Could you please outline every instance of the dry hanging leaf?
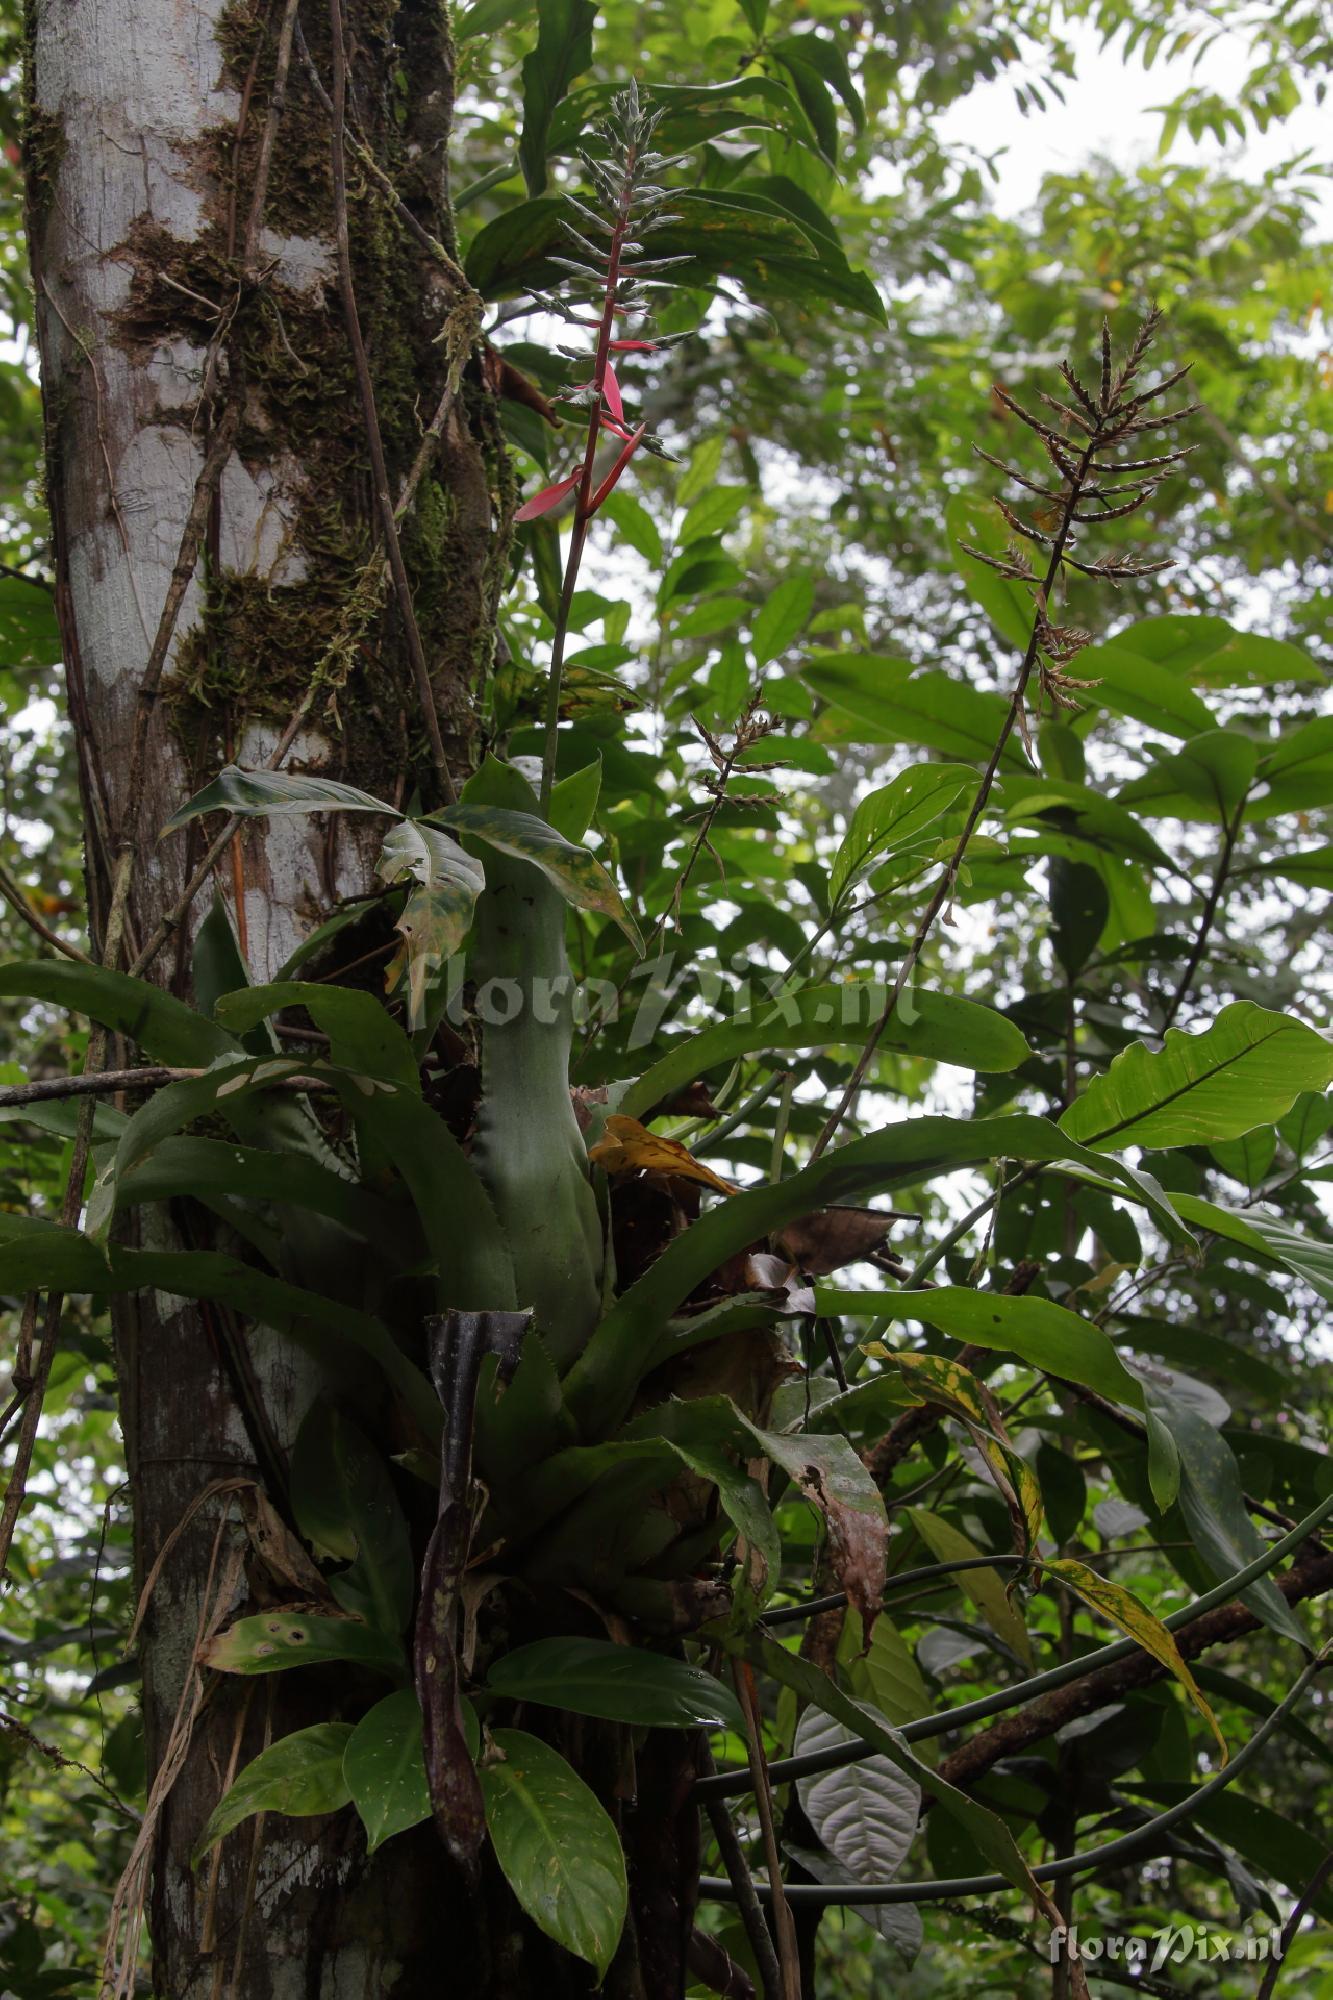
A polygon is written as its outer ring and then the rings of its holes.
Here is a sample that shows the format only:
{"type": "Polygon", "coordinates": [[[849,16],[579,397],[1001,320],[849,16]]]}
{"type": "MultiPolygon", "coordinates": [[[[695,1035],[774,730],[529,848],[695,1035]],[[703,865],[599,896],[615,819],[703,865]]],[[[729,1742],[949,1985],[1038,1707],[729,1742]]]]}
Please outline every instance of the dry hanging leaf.
{"type": "Polygon", "coordinates": [[[694,1158],[682,1144],[650,1132],[635,1119],[619,1114],[613,1114],[606,1119],[606,1135],[589,1150],[589,1159],[611,1173],[635,1170],[693,1180],[728,1194],[737,1193],[736,1187],[694,1158]]]}

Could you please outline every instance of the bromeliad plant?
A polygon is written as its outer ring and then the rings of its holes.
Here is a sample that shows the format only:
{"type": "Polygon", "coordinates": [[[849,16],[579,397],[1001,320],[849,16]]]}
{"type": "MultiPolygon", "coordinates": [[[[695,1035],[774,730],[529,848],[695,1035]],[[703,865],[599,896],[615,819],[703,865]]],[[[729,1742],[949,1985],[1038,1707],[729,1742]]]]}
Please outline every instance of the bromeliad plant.
{"type": "MultiPolygon", "coordinates": [[[[1172,1635],[1124,1589],[1049,1551],[1047,1495],[984,1374],[992,1352],[1132,1433],[1146,1452],[1146,1504],[1228,1524],[1210,1543],[1215,1574],[1244,1570],[1257,1614],[1302,1645],[1306,1634],[1266,1573],[1287,1546],[1260,1548],[1215,1436],[1067,1296],[925,1283],[948,1240],[911,1275],[885,1249],[890,1216],[859,1202],[1003,1162],[1013,1200],[1041,1180],[1141,1212],[1178,1249],[1194,1224],[1297,1265],[1309,1246],[1164,1191],[1123,1157],[1126,1146],[1224,1142],[1333,1080],[1333,1049],[1313,1029],[1242,1003],[1201,1036],[1130,1048],[1051,1119],[1029,1113],[898,1118],[740,1191],[652,1125],[679,1107],[717,1119],[705,1084],[757,1053],[861,1046],[842,1111],[880,1055],[948,1061],[1001,1080],[1035,1060],[1024,1034],[993,1007],[905,986],[963,872],[991,792],[1074,848],[1109,822],[1073,782],[1035,777],[1015,758],[1031,677],[1062,707],[1083,687],[1064,672],[1084,636],[1054,622],[1054,598],[1067,572],[1116,579],[1146,566],[1075,554],[1074,529],[1130,514],[1179,453],[1102,466],[1148,427],[1165,382],[1137,391],[1151,324],[1117,373],[1107,343],[1097,392],[1073,377],[1051,424],[1001,399],[1042,441],[1056,485],[1016,475],[1042,508],[1034,523],[1003,507],[1009,530],[1046,551],[1040,581],[1019,550],[970,552],[1031,596],[1029,642],[986,770],[926,764],[863,802],[835,864],[831,924],[856,882],[877,869],[900,900],[941,866],[895,987],[815,981],[697,1035],[653,1036],[643,1071],[576,1087],[569,916],[642,940],[612,875],[583,843],[597,808],[597,766],[554,783],[563,625],[557,626],[540,786],[512,759],[490,754],[448,808],[410,816],[348,785],[229,768],[176,815],[370,812],[388,821],[380,867],[401,933],[405,1012],[345,980],[298,978],[311,951],[337,945],[330,926],[274,982],[254,987],[219,903],[196,947],[197,1011],[146,983],[69,961],[6,968],[0,988],[84,1010],[176,1074],[127,1117],[107,1112],[83,1229],[5,1216],[5,1282],[110,1293],[148,1287],[221,1304],[310,1349],[325,1380],[286,1464],[265,1447],[261,1413],[246,1409],[268,1492],[248,1515],[266,1598],[207,1643],[202,1662],[217,1673],[261,1675],[332,1661],[346,1668],[336,1715],[276,1741],[226,1788],[199,1844],[202,1856],[252,1813],[358,1810],[371,1849],[433,1816],[453,1863],[477,1879],[490,1851],[534,1925],[604,1978],[622,1944],[629,1898],[625,1856],[647,1869],[662,1834],[631,1807],[633,1765],[674,1826],[693,1825],[701,1731],[721,1731],[722,1789],[755,1782],[768,1812],[754,1674],[767,1674],[806,1708],[796,1740],[803,1850],[834,1902],[842,1875],[893,1874],[929,1797],[994,1875],[1060,1921],[1009,1825],[911,1747],[940,1728],[910,1654],[883,1618],[889,1499],[897,1461],[941,1420],[959,1425],[1008,1525],[1009,1549],[981,1549],[928,1506],[909,1513],[937,1577],[958,1572],[984,1624],[1022,1669],[1033,1657],[1020,1586],[1054,1580],[1142,1647],[1214,1719],[1172,1635]],[[220,1248],[165,1251],[123,1245],[117,1223],[137,1207],[190,1197],[218,1219],[220,1248]],[[893,1797],[906,1837],[892,1852],[846,1847],[838,1773],[873,1750],[861,1782],[893,1797]],[[778,1605],[817,1576],[842,1634],[797,1656],[772,1637],[778,1605]],[[793,1336],[871,1311],[879,1323],[846,1376],[836,1336],[831,1380],[802,1368],[793,1336]],[[868,1259],[908,1282],[894,1293],[840,1294],[822,1281],[868,1259]],[[884,1337],[903,1318],[967,1343],[960,1354],[903,1352],[884,1337]],[[819,1515],[822,1554],[784,1547],[788,1493],[819,1515]],[[319,1051],[286,1052],[279,1017],[300,1011],[319,1051]]],[[[630,92],[590,173],[607,212],[578,210],[604,281],[583,465],[528,503],[529,515],[576,493],[563,608],[567,611],[592,518],[645,434],[626,420],[612,357],[646,342],[615,327],[650,265],[630,263],[661,205],[650,117],[630,92]],[[619,448],[599,480],[595,450],[607,433],[619,448]]],[[[779,1968],[790,1993],[794,1945],[775,1868],[779,1968]]],[[[696,1895],[692,1838],[680,1835],[677,1910],[696,1895]]],[[[1090,949],[1087,911],[1058,918],[1063,950],[1090,949]]],[[[633,1948],[646,1949],[655,1916],[642,1881],[633,1948]]],[[[748,1903],[749,1941],[761,1970],[774,1958],[748,1903]]]]}

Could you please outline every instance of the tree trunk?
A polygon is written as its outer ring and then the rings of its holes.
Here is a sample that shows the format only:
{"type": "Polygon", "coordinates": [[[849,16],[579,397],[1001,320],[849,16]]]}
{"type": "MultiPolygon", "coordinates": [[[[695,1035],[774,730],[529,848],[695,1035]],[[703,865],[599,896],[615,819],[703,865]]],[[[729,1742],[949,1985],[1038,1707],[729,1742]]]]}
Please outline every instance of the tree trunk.
{"type": "MultiPolygon", "coordinates": [[[[134,847],[122,968],[172,912],[207,842],[199,828],[158,841],[167,814],[226,760],[262,765],[297,720],[289,765],[326,772],[393,800],[434,796],[435,777],[401,614],[386,580],[364,419],[336,267],[330,113],[333,45],[325,0],[305,0],[295,46],[291,0],[29,0],[27,168],[60,612],[88,827],[88,880],[94,939],[102,944],[121,850],[134,847]],[[144,682],[160,656],[160,688],[144,682]]],[[[401,537],[445,746],[463,763],[487,666],[507,534],[507,473],[494,405],[477,363],[472,297],[395,209],[354,144],[368,146],[418,225],[452,251],[446,157],[454,91],[446,0],[345,0],[351,261],[392,492],[399,493],[461,345],[467,369],[401,537]]],[[[481,1993],[489,1976],[470,1941],[479,1934],[427,1828],[370,1862],[355,1824],[269,1817],[226,1843],[217,1881],[188,1855],[230,1769],[314,1714],[281,1678],[258,1685],[216,1681],[158,1826],[150,1910],[156,1992],[178,2000],[301,2000],[481,1993]]],[[[147,1294],[121,1314],[118,1335],[140,1580],[208,1482],[281,1464],[317,1381],[313,1364],[261,1329],[243,1336],[216,1314],[147,1294]]],[[[372,834],[355,818],[248,823],[152,966],[152,976],[189,995],[192,933],[217,888],[228,904],[254,980],[270,979],[320,914],[371,886],[372,834]]],[[[200,1508],[172,1550],[152,1594],[142,1648],[150,1771],[160,1761],[207,1609],[219,1502],[200,1508]]],[[[223,1537],[215,1583],[235,1542],[223,1537]]]]}

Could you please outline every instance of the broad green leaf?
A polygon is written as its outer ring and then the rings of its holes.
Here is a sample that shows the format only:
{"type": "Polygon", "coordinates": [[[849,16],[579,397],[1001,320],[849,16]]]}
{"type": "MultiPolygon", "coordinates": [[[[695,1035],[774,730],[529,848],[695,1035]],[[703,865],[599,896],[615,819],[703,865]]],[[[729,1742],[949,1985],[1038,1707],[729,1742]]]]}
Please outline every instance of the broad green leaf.
{"type": "Polygon", "coordinates": [[[488,1828],[499,1864],[523,1909],[545,1934],[605,1976],[619,1942],[627,1907],[625,1861],[615,1826],[594,1794],[559,1753],[526,1732],[504,1728],[494,1731],[479,1770],[488,1828]]]}
{"type": "Polygon", "coordinates": [[[931,1290],[886,1293],[843,1293],[821,1284],[815,1292],[819,1311],[924,1322],[961,1341],[1013,1353],[1033,1367],[1093,1389],[1112,1400],[1141,1409],[1142,1389],[1125,1367],[1108,1335],[1086,1318],[1050,1301],[1031,1297],[1016,1298],[962,1286],[944,1286],[931,1290]]]}
{"type": "Polygon", "coordinates": [[[1031,634],[1034,614],[1031,587],[1019,579],[1005,577],[969,553],[965,545],[1004,560],[1010,535],[996,510],[988,503],[966,495],[956,495],[945,508],[949,554],[971,597],[983,610],[1001,639],[1019,654],[1025,652],[1031,634]]]}
{"type": "Polygon", "coordinates": [[[653,516],[640,500],[622,484],[616,488],[604,503],[600,511],[601,517],[612,521],[625,542],[655,568],[660,567],[663,559],[663,548],[659,529],[653,516]]]}
{"type": "MultiPolygon", "coordinates": [[[[1008,704],[1001,696],[978,689],[939,670],[914,670],[909,662],[867,655],[814,654],[801,669],[801,677],[831,707],[826,718],[837,734],[862,743],[921,744],[949,758],[986,761],[994,749],[1008,714],[1008,704]]],[[[1025,770],[1022,750],[1010,741],[1002,754],[1001,769],[1025,770]]]]}
{"type": "MultiPolygon", "coordinates": [[[[624,1115],[642,1118],[647,1111],[705,1072],[742,1056],[768,1050],[863,1044],[879,1020],[889,989],[869,981],[806,989],[761,1008],[756,1015],[733,1019],[685,1036],[624,1093],[619,1108],[624,1115]]],[[[1015,1070],[1031,1053],[1021,1032],[1001,1014],[976,1003],[943,994],[917,993],[891,1019],[877,1045],[887,1053],[906,1054],[987,1072],[1015,1070]]]]}
{"type": "Polygon", "coordinates": [[[272,1811],[293,1818],[335,1813],[348,1803],[350,1793],[343,1775],[343,1754],[354,1731],[349,1723],[322,1722],[280,1738],[257,1756],[240,1773],[211,1814],[191,1856],[196,1867],[214,1845],[252,1815],[272,1811]]]}
{"type": "Polygon", "coordinates": [[[536,0],[538,35],[536,47],[522,64],[523,123],[518,152],[530,194],[541,195],[547,185],[547,143],[553,116],[575,77],[590,67],[592,60],[592,31],[597,11],[591,0],[536,0]]]}
{"type": "Polygon", "coordinates": [[[1190,820],[1205,819],[1224,825],[1231,820],[1254,782],[1260,746],[1256,740],[1237,731],[1215,729],[1191,738],[1180,751],[1157,759],[1145,774],[1122,787],[1117,796],[1121,804],[1131,804],[1154,815],[1190,820]]]}
{"type": "Polygon", "coordinates": [[[279,1608],[240,1619],[206,1644],[198,1657],[214,1671],[250,1676],[330,1662],[357,1663],[398,1679],[406,1668],[402,1647],[356,1618],[342,1618],[279,1608]]]}
{"type": "Polygon", "coordinates": [[[1094,680],[1095,686],[1080,690],[1080,700],[1089,707],[1100,707],[1137,720],[1150,729],[1179,738],[1191,738],[1214,729],[1214,718],[1206,703],[1175,672],[1129,650],[1132,631],[1108,643],[1092,645],[1079,654],[1071,671],[1081,679],[1094,680]]]}
{"type": "Polygon", "coordinates": [[[641,952],[643,944],[637,928],[609,874],[588,850],[574,845],[533,813],[465,802],[446,808],[435,817],[469,837],[536,867],[571,905],[611,917],[641,952]]]}
{"type": "Polygon", "coordinates": [[[1264,756],[1259,768],[1258,796],[1246,807],[1250,817],[1257,820],[1318,807],[1333,802],[1333,716],[1321,715],[1301,727],[1285,732],[1275,747],[1264,756]]]}
{"type": "MultiPolygon", "coordinates": [[[[871,1756],[798,1780],[797,1790],[806,1815],[823,1845],[857,1881],[880,1883],[892,1881],[916,1839],[922,1794],[917,1781],[884,1756],[871,1756]]],[[[855,1730],[811,1706],[802,1715],[793,1744],[796,1756],[840,1747],[863,1736],[866,1715],[875,1727],[883,1726],[880,1717],[869,1709],[855,1730]]]]}
{"type": "Polygon", "coordinates": [[[738,1624],[745,1626],[752,1624],[768,1593],[780,1577],[783,1545],[764,1490],[744,1466],[708,1440],[677,1437],[672,1441],[675,1452],[685,1466],[717,1487],[719,1505],[737,1531],[737,1567],[731,1582],[738,1624]]]}
{"type": "MultiPolygon", "coordinates": [[[[1217,1581],[1236,1572],[1262,1554],[1266,1546],[1246,1508],[1235,1456],[1225,1439],[1154,1371],[1144,1370],[1146,1395],[1175,1441],[1181,1465],[1179,1504],[1198,1555],[1217,1581]]],[[[1242,1602],[1273,1631],[1309,1650],[1310,1639],[1270,1576],[1261,1577],[1239,1594],[1242,1602]]]]}
{"type": "Polygon", "coordinates": [[[853,1662],[851,1676],[854,1686],[862,1678],[869,1697],[890,1723],[898,1727],[930,1712],[931,1700],[911,1648],[885,1613],[881,1612],[875,1621],[869,1646],[862,1658],[853,1662]]]}
{"type": "Polygon", "coordinates": [[[1171,1633],[1129,1590],[1072,1559],[1047,1559],[1042,1566],[1046,1572],[1062,1579],[1087,1605],[1101,1613],[1168,1670],[1209,1725],[1221,1750],[1223,1763],[1228,1757],[1227,1745],[1214,1712],[1200,1690],[1171,1633]]]}
{"type": "MultiPolygon", "coordinates": [[[[974,1567],[958,1572],[957,1586],[970,1598],[991,1630],[1025,1662],[1031,1663],[1034,1654],[1022,1617],[1008,1596],[999,1571],[974,1567]]],[[[932,1510],[921,1507],[907,1508],[908,1518],[937,1562],[965,1562],[987,1554],[957,1528],[932,1510]]]]}
{"type": "Polygon", "coordinates": [[[592,822],[600,793],[602,774],[602,759],[598,756],[553,785],[550,800],[549,822],[562,837],[576,843],[582,840],[592,822]]]}
{"type": "Polygon", "coordinates": [[[201,790],[171,816],[163,827],[164,834],[177,830],[204,813],[219,811],[245,816],[269,817],[327,811],[364,811],[380,813],[395,819],[400,817],[393,806],[353,786],[322,777],[257,770],[251,771],[227,764],[212,783],[201,790]]]}
{"type": "Polygon", "coordinates": [[[873,860],[914,840],[952,806],[966,787],[976,784],[976,775],[968,766],[923,763],[897,775],[890,783],[870,793],[857,804],[833,864],[829,882],[829,903],[836,905],[873,860]]]}
{"type": "Polygon", "coordinates": [[[1104,878],[1097,869],[1085,863],[1069,861],[1057,856],[1051,860],[1049,867],[1052,948],[1068,980],[1073,980],[1090,959],[1105,929],[1111,901],[1104,878]]]}
{"type": "Polygon", "coordinates": [[[350,1566],[331,1579],[330,1589],[342,1608],[394,1640],[402,1637],[411,1611],[416,1571],[407,1524],[385,1458],[347,1417],[324,1398],[315,1400],[298,1430],[291,1457],[291,1499],[296,1521],[307,1541],[324,1552],[347,1559],[350,1566]]]}
{"type": "MultiPolygon", "coordinates": [[[[1211,1796],[1196,1821],[1202,1829],[1239,1853],[1264,1877],[1282,1883],[1295,1898],[1302,1895],[1325,1859],[1328,1844],[1321,1832],[1302,1825],[1260,1801],[1232,1789],[1211,1796]]],[[[1143,1788],[1154,1802],[1170,1806],[1189,1794],[1190,1786],[1159,1783],[1143,1788]]],[[[1333,1886],[1325,1880],[1310,1906],[1327,1923],[1333,1923],[1333,1886]]],[[[1309,1970],[1317,1971],[1317,1962],[1310,1962],[1309,1970]]]]}
{"type": "Polygon", "coordinates": [[[677,539],[680,546],[684,547],[701,538],[723,533],[733,524],[749,500],[750,490],[749,486],[718,484],[712,486],[700,495],[689,508],[681,525],[677,539]]]}
{"type": "MultiPolygon", "coordinates": [[[[1001,1874],[1018,1889],[1040,1900],[1041,1894],[1004,1823],[981,1804],[945,1781],[906,1746],[898,1735],[871,1712],[848,1698],[813,1662],[800,1658],[768,1637],[756,1637],[746,1649],[756,1666],[868,1743],[931,1796],[964,1831],[1001,1874]]],[[[728,1650],[740,1650],[740,1641],[727,1639],[728,1650]]]]}
{"type": "Polygon", "coordinates": [[[55,957],[39,961],[16,961],[0,966],[0,995],[35,1000],[83,1014],[138,1045],[153,1061],[175,1067],[204,1067],[224,1056],[241,1053],[236,1040],[206,1015],[198,1013],[149,981],[55,957]]]}
{"type": "Polygon", "coordinates": [[[220,1023],[238,1034],[286,1008],[303,1008],[318,1029],[329,1037],[331,1062],[356,1074],[386,1080],[419,1092],[418,1067],[410,1043],[379,998],[360,989],[320,982],[287,981],[239,989],[219,999],[216,1011],[220,1023]]]}
{"type": "Polygon", "coordinates": [[[1309,889],[1333,890],[1333,845],[1326,845],[1311,849],[1289,852],[1253,864],[1236,872],[1240,874],[1274,875],[1286,880],[1294,881],[1309,889]]]}
{"type": "Polygon", "coordinates": [[[642,1648],[589,1638],[553,1638],[530,1643],[492,1663],[487,1683],[492,1692],[509,1698],[647,1728],[726,1728],[744,1734],[744,1719],[733,1692],[704,1670],[642,1648]]]}
{"type": "Polygon", "coordinates": [[[1054,828],[1075,840],[1154,867],[1170,868],[1170,858],[1154,838],[1125,807],[1084,785],[1034,775],[1004,778],[1001,801],[1006,821],[1054,828]]]}
{"type": "Polygon", "coordinates": [[[701,439],[694,447],[687,465],[677,484],[675,497],[678,504],[688,508],[712,488],[721,467],[728,437],[724,431],[715,431],[701,439]]]}
{"type": "Polygon", "coordinates": [[[811,576],[799,572],[783,578],[766,598],[753,622],[750,641],[755,667],[761,670],[792,645],[808,621],[814,605],[814,584],[811,576]]]}
{"type": "Polygon", "coordinates": [[[783,63],[803,65],[811,70],[840,97],[850,116],[854,129],[858,134],[864,130],[866,119],[865,106],[851,75],[843,47],[836,38],[808,30],[799,34],[772,39],[767,46],[783,63]]]}
{"type": "Polygon", "coordinates": [[[343,1750],[342,1770],[348,1794],[365,1827],[369,1854],[392,1836],[432,1817],[424,1758],[422,1716],[415,1690],[405,1687],[381,1699],[354,1727],[343,1750]]]}
{"type": "Polygon", "coordinates": [[[531,10],[531,0],[476,0],[455,19],[453,31],[455,39],[459,43],[485,35],[490,36],[531,10]]]}
{"type": "Polygon", "coordinates": [[[209,1203],[228,1196],[247,1202],[297,1207],[331,1218],[379,1249],[415,1263],[421,1252],[412,1248],[415,1229],[410,1212],[400,1204],[378,1197],[359,1183],[299,1154],[266,1150],[223,1140],[194,1137],[167,1137],[156,1145],[148,1157],[115,1178],[114,1196],[117,1209],[188,1196],[209,1203]]]}
{"type": "Polygon", "coordinates": [[[1226,1140],[1281,1117],[1301,1091],[1324,1089],[1333,1079],[1333,1042],[1295,1017],[1274,1012],[1240,1000],[1223,1009],[1210,1028],[1195,1036],[1173,1029],[1159,1052],[1138,1041],[1122,1052],[1103,1075],[1093,1079],[1060,1120],[1060,1130],[1082,1144],[1099,1148],[1109,1143],[1166,1148],[1226,1140]]]}

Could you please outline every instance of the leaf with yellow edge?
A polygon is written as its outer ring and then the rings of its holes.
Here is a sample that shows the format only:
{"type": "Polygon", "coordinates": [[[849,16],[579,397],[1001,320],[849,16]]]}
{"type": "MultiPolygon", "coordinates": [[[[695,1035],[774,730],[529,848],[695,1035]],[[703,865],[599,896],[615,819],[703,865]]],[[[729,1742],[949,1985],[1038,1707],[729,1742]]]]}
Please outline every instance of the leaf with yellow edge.
{"type": "Polygon", "coordinates": [[[604,1135],[589,1151],[589,1160],[610,1172],[621,1172],[637,1169],[696,1181],[729,1195],[739,1192],[735,1186],[695,1159],[681,1143],[651,1132],[634,1118],[612,1113],[605,1121],[604,1135]]]}
{"type": "Polygon", "coordinates": [[[1025,1555],[1036,1543],[1043,1524],[1043,1506],[1040,1486],[1032,1469],[1014,1448],[1006,1432],[997,1404],[986,1387],[968,1370],[947,1357],[915,1353],[897,1354],[878,1341],[865,1344],[864,1351],[894,1366],[922,1402],[938,1406],[965,1425],[1011,1514],[1017,1550],[1025,1555]]]}
{"type": "Polygon", "coordinates": [[[1043,1564],[1044,1570],[1062,1579],[1091,1607],[1101,1613],[1172,1673],[1208,1724],[1218,1743],[1224,1763],[1229,1757],[1227,1746],[1214,1712],[1202,1694],[1170,1631],[1127,1589],[1100,1576],[1081,1563],[1071,1559],[1052,1559],[1043,1564]]]}

